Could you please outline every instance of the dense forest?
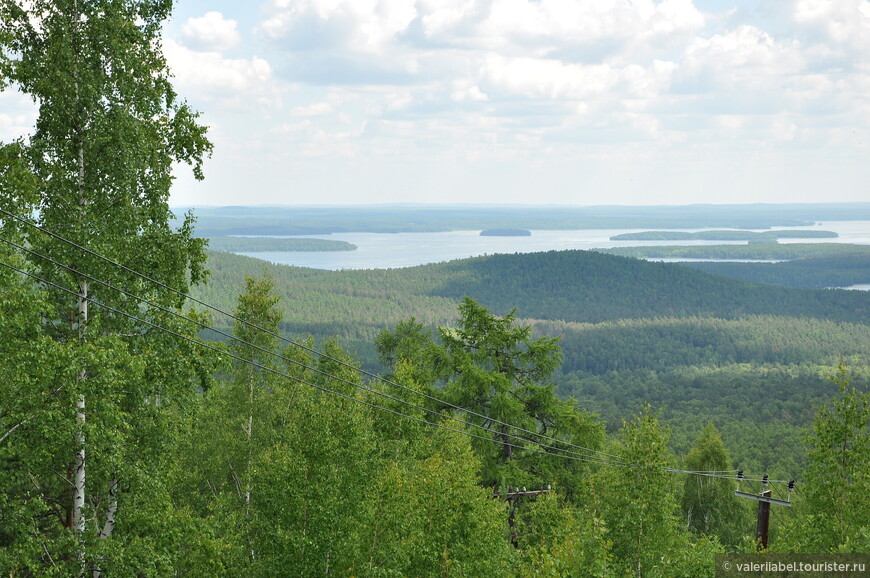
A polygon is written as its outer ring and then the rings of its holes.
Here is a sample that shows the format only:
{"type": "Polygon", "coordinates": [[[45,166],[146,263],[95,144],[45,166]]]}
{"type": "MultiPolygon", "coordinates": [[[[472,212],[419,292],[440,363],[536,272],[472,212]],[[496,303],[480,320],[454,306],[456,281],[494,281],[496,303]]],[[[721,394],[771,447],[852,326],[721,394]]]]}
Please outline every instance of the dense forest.
{"type": "Polygon", "coordinates": [[[648,259],[700,259],[704,261],[686,261],[681,264],[704,272],[769,284],[803,288],[821,288],[844,287],[870,283],[870,249],[865,245],[824,243],[810,244],[795,243],[791,244],[682,246],[626,247],[599,250],[606,253],[648,259]],[[775,262],[740,262],[740,260],[771,260],[775,262]]]}
{"type": "MultiPolygon", "coordinates": [[[[0,2],[0,71],[3,81],[33,98],[40,110],[34,133],[0,147],[0,439],[0,572],[11,577],[214,576],[714,576],[717,552],[870,552],[870,399],[866,358],[870,301],[868,293],[779,287],[709,275],[686,267],[581,251],[493,256],[399,270],[334,272],[279,266],[222,252],[208,252],[194,214],[174,215],[167,204],[175,168],[188,167],[198,179],[212,146],[197,114],[175,92],[160,46],[171,3],[159,1],[0,2]],[[735,498],[736,488],[755,496],[766,488],[785,504],[768,536],[756,533],[751,502],[735,498]]],[[[743,222],[802,219],[806,206],[789,211],[732,207],[718,218],[743,222]]],[[[632,218],[679,222],[710,209],[637,208],[632,218]]],[[[229,235],[245,212],[269,228],[261,210],[205,211],[229,235]]],[[[587,212],[602,223],[614,217],[612,207],[587,212]]],[[[457,218],[459,212],[434,212],[437,218],[457,218]]]]}
{"type": "Polygon", "coordinates": [[[430,329],[453,322],[456,303],[468,294],[499,315],[517,308],[517,315],[538,334],[560,338],[562,364],[552,379],[562,397],[574,396],[587,409],[601,416],[609,432],[617,432],[622,422],[648,402],[653,403],[672,430],[671,448],[685,452],[699,428],[712,419],[721,430],[739,465],[777,470],[782,476],[799,475],[804,459],[800,435],[812,417],[813,405],[822,402],[831,388],[828,378],[842,360],[851,366],[858,384],[867,384],[865,352],[870,348],[870,296],[865,292],[788,289],[708,276],[677,264],[652,263],[581,250],[518,255],[497,255],[403,269],[334,272],[277,265],[224,253],[209,253],[210,283],[193,290],[196,296],[227,311],[246,276],[272,275],[286,311],[282,329],[286,335],[312,335],[318,341],[335,338],[371,372],[382,371],[373,342],[380,331],[412,318],[430,329]],[[767,436],[785,441],[773,448],[753,440],[767,436]],[[722,403],[722,388],[728,388],[727,404],[722,403]],[[778,392],[770,401],[766,391],[778,392]]]}

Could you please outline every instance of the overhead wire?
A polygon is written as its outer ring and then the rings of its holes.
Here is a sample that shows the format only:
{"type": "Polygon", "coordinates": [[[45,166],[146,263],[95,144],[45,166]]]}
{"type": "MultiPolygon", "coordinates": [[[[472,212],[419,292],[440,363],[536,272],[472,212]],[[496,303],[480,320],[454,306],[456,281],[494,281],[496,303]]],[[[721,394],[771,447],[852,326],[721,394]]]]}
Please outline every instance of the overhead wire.
{"type": "MultiPolygon", "coordinates": [[[[243,319],[231,313],[222,310],[151,277],[96,252],[0,207],[0,213],[37,230],[103,261],[110,264],[201,306],[276,338],[283,342],[336,363],[391,386],[402,389],[449,408],[460,411],[468,415],[486,420],[496,425],[507,427],[519,432],[533,436],[539,439],[557,443],[588,453],[605,456],[612,459],[621,460],[619,456],[575,444],[533,431],[475,412],[426,393],[414,389],[352,365],[342,360],[321,352],[243,319]]],[[[513,436],[524,440],[522,436],[513,436]]],[[[135,296],[129,295],[134,298],[141,299],[135,296]]]]}
{"type": "MultiPolygon", "coordinates": [[[[298,383],[309,386],[317,390],[359,403],[374,409],[388,412],[423,424],[430,425],[491,443],[501,443],[494,439],[467,431],[449,427],[443,424],[420,418],[337,391],[242,357],[233,353],[165,327],[91,298],[86,298],[87,302],[102,308],[204,348],[240,361],[267,372],[290,379],[298,383]]],[[[560,454],[508,443],[511,447],[553,457],[558,457],[576,461],[621,467],[631,467],[619,462],[607,462],[599,458],[580,454],[560,448],[538,444],[542,448],[553,449],[560,454]]],[[[75,291],[0,260],[0,265],[31,278],[39,282],[75,296],[80,296],[75,291]]],[[[325,373],[329,377],[358,386],[331,374],[325,373]]],[[[371,389],[360,387],[362,391],[369,393],[378,393],[371,389]]],[[[426,407],[409,405],[425,411],[426,407]]],[[[257,347],[252,344],[242,341],[250,346],[257,347]]]]}
{"type": "MultiPolygon", "coordinates": [[[[242,357],[233,353],[114,307],[91,298],[85,298],[88,302],[108,311],[125,317],[219,354],[224,355],[262,370],[294,381],[332,395],[367,406],[373,409],[383,411],[427,425],[433,426],[490,443],[500,443],[488,436],[484,436],[414,416],[343,393],[311,382],[242,357]]],[[[600,458],[579,454],[559,448],[538,444],[543,448],[555,450],[562,453],[555,453],[528,447],[515,445],[511,442],[511,447],[551,457],[564,458],[569,460],[615,467],[636,468],[641,466],[623,461],[606,461],[600,458]]],[[[0,260],[0,265],[43,284],[80,298],[78,293],[66,287],[4,262],[0,260]]],[[[663,467],[668,472],[733,479],[737,476],[725,476],[716,471],[681,470],[663,467]]],[[[368,393],[378,392],[325,372],[320,372],[326,376],[353,385],[368,393]]],[[[199,322],[155,304],[156,308],[180,317],[199,326],[199,322]]],[[[113,285],[98,280],[77,270],[76,273],[101,283],[108,287],[113,285]]],[[[134,296],[123,290],[115,288],[134,298],[150,304],[148,300],[134,296]]],[[[240,343],[259,349],[263,348],[236,338],[240,343]]],[[[427,408],[408,403],[412,406],[425,411],[427,408]]],[[[399,400],[386,395],[389,399],[399,400]]],[[[0,238],[5,243],[9,240],[0,238]]],[[[460,422],[467,426],[468,422],[460,422]]],[[[752,481],[744,477],[744,481],[752,481]]]]}
{"type": "MultiPolygon", "coordinates": [[[[0,212],[59,240],[161,287],[175,294],[287,343],[390,385],[406,390],[443,405],[512,429],[593,454],[581,453],[550,445],[516,434],[508,434],[511,438],[537,443],[540,447],[562,453],[557,454],[510,443],[512,447],[546,455],[602,465],[634,468],[639,466],[626,462],[618,455],[587,448],[509,424],[446,402],[440,399],[363,370],[344,361],[277,334],[195,298],[52,232],[38,225],[0,208],[0,212]],[[614,460],[597,457],[606,456],[614,460]]],[[[163,311],[251,347],[335,380],[420,410],[458,421],[466,426],[470,425],[488,431],[485,427],[418,405],[331,374],[250,343],[133,294],[104,281],[83,273],[6,239],[0,239],[18,249],[48,261],[77,275],[82,276],[163,311]]],[[[209,349],[320,390],[416,421],[493,443],[501,443],[496,440],[469,432],[448,427],[436,422],[419,418],[311,383],[284,372],[278,371],[189,337],[94,300],[88,300],[96,305],[209,349]]],[[[761,481],[761,478],[738,477],[732,473],[739,470],[713,470],[709,471],[687,470],[663,467],[667,472],[742,481],[761,481]]],[[[1,261],[0,264],[40,282],[77,296],[76,292],[1,261]]],[[[787,480],[768,480],[769,483],[787,483],[787,480]]]]}
{"type": "MultiPolygon", "coordinates": [[[[139,301],[182,320],[195,324],[201,329],[206,329],[246,346],[275,357],[289,364],[293,364],[318,374],[365,391],[431,414],[440,417],[456,421],[464,425],[478,428],[488,433],[491,431],[479,424],[462,420],[450,414],[446,415],[434,409],[421,406],[378,390],[364,387],[360,384],[308,365],[297,360],[288,358],[277,352],[249,342],[149,300],[131,293],[124,289],[63,264],[47,256],[0,237],[0,241],[27,253],[47,261],[72,273],[139,301]]],[[[518,441],[533,441],[543,448],[586,458],[589,462],[608,464],[614,460],[605,460],[596,456],[546,444],[519,435],[508,432],[503,434],[518,441]]],[[[521,450],[524,446],[512,444],[510,446],[521,450]]]]}

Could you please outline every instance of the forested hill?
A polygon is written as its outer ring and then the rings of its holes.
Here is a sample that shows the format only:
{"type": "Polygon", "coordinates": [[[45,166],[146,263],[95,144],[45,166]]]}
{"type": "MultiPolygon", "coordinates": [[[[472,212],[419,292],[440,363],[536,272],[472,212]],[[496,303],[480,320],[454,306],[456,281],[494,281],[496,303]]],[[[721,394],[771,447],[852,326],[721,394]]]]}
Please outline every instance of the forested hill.
{"type": "Polygon", "coordinates": [[[748,315],[769,315],[818,318],[862,322],[870,320],[870,295],[865,293],[827,290],[802,290],[758,284],[706,274],[675,264],[655,263],[583,251],[552,251],[545,253],[498,255],[452,262],[442,266],[444,281],[432,294],[457,299],[469,294],[497,312],[518,307],[523,317],[588,322],[628,318],[708,316],[730,319],[748,315]]]}
{"type": "Polygon", "coordinates": [[[469,294],[499,315],[518,307],[520,317],[577,322],[595,322],[631,318],[706,316],[731,319],[749,315],[767,315],[812,318],[862,323],[870,321],[870,294],[863,292],[784,288],[706,274],[677,264],[656,263],[586,251],[554,251],[541,253],[487,256],[401,269],[383,270],[326,271],[274,265],[258,260],[219,252],[210,252],[209,265],[213,275],[209,286],[198,289],[198,296],[228,309],[243,286],[245,275],[259,276],[268,270],[277,280],[277,290],[286,304],[288,322],[298,322],[307,327],[318,323],[386,326],[411,317],[442,324],[454,316],[454,303],[469,294]]]}
{"type": "Polygon", "coordinates": [[[369,370],[381,371],[373,343],[378,333],[412,317],[428,326],[454,324],[459,301],[467,294],[500,316],[517,307],[519,316],[543,333],[561,337],[563,364],[555,382],[563,396],[574,395],[584,407],[601,415],[613,431],[648,401],[663,409],[673,432],[671,443],[678,452],[685,452],[704,424],[713,420],[723,431],[740,465],[791,474],[801,468],[801,429],[811,417],[811,408],[826,396],[838,361],[847,361],[864,378],[870,334],[870,292],[793,289],[710,275],[678,264],[656,263],[583,250],[530,254],[496,255],[393,270],[330,271],[272,265],[257,259],[216,252],[209,253],[210,283],[195,289],[195,296],[230,311],[248,276],[259,277],[266,271],[273,277],[284,315],[283,332],[289,336],[312,335],[318,343],[333,336],[369,370]],[[777,439],[777,445],[759,444],[755,439],[777,439]]]}

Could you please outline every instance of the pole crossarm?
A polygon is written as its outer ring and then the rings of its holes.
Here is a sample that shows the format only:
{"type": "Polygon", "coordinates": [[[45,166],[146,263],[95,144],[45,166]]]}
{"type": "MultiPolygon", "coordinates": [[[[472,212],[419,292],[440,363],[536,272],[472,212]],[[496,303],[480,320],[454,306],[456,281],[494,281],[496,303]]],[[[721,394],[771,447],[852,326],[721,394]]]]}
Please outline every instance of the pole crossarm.
{"type": "Polygon", "coordinates": [[[791,502],[770,497],[759,495],[747,493],[739,491],[735,491],[735,495],[739,497],[756,500],[757,501],[770,503],[785,506],[792,506],[791,502]]]}

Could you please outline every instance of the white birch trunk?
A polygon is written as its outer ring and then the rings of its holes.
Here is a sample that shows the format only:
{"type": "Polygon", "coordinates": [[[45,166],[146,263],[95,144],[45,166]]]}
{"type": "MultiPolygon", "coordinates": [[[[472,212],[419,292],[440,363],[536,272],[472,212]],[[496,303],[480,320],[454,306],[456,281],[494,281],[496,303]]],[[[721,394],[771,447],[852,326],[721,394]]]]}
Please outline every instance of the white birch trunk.
{"type": "MultiPolygon", "coordinates": [[[[86,521],[84,513],[84,508],[86,496],[86,454],[85,423],[86,419],[85,408],[85,394],[80,394],[76,404],[75,461],[73,483],[74,488],[73,503],[73,529],[80,532],[84,532],[86,527],[86,521]]],[[[78,322],[80,343],[84,341],[84,333],[88,315],[88,281],[81,281],[78,302],[79,317],[78,322]]],[[[78,381],[84,381],[86,377],[86,371],[82,370],[78,376],[78,381]]]]}
{"type": "MultiPolygon", "coordinates": [[[[253,444],[252,435],[255,387],[255,383],[252,375],[249,381],[249,406],[248,425],[246,433],[247,435],[247,462],[244,474],[245,478],[245,510],[246,524],[249,525],[251,497],[252,495],[251,472],[253,456],[253,444]]],[[[249,552],[252,563],[255,559],[255,552],[251,544],[249,543],[250,548],[249,552]]]]}
{"type": "MultiPolygon", "coordinates": [[[[109,505],[106,516],[106,519],[102,529],[97,536],[102,539],[106,539],[110,537],[115,525],[115,519],[118,506],[117,495],[118,483],[117,479],[112,479],[109,488],[109,505]]],[[[96,567],[92,573],[92,578],[100,578],[102,571],[100,567],[96,567]]]]}

